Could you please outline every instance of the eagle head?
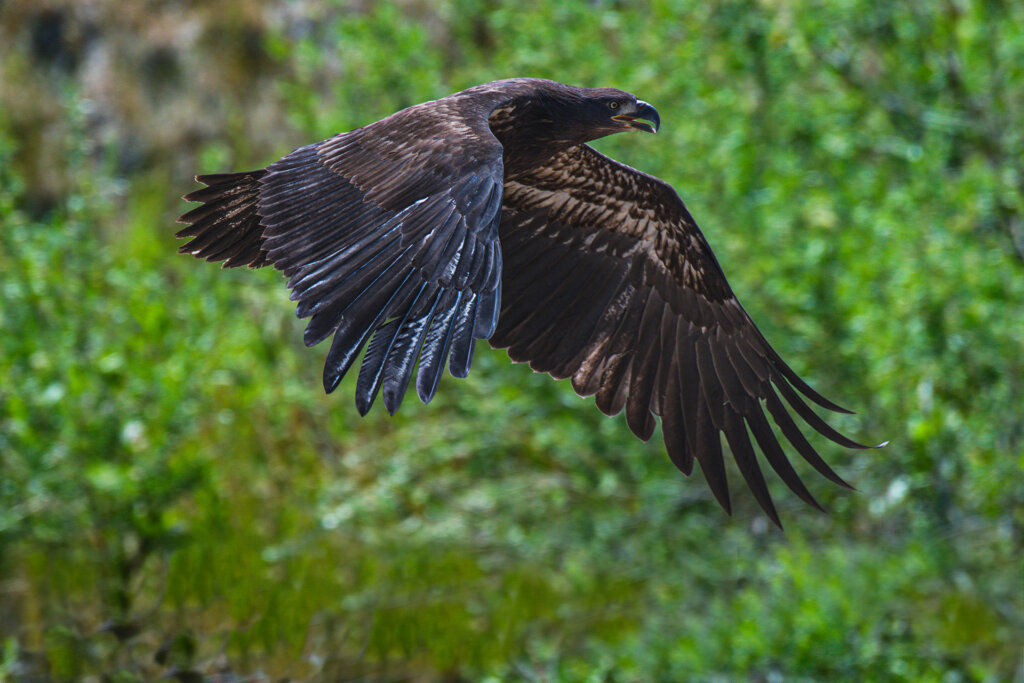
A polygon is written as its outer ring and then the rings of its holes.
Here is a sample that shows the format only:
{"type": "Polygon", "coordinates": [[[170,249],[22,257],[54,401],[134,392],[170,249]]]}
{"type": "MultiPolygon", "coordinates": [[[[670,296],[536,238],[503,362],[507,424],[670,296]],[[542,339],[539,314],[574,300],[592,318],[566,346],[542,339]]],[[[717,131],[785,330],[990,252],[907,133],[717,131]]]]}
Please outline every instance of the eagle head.
{"type": "Polygon", "coordinates": [[[510,79],[485,85],[489,89],[478,91],[493,101],[501,102],[490,114],[489,126],[506,151],[504,161],[507,171],[517,172],[519,164],[531,164],[563,149],[617,133],[633,130],[654,133],[661,126],[657,109],[628,92],[613,88],[584,88],[542,79],[510,79]]]}
{"type": "Polygon", "coordinates": [[[628,92],[611,88],[596,88],[594,89],[581,89],[582,95],[578,113],[588,133],[589,140],[621,132],[633,130],[655,133],[660,126],[660,118],[655,108],[628,92]]]}

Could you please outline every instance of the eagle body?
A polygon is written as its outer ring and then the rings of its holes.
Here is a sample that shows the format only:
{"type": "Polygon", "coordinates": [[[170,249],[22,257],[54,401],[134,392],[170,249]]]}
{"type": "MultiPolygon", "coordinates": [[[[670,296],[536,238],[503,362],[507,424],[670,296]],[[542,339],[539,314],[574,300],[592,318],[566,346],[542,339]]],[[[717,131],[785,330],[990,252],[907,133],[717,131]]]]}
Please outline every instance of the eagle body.
{"type": "Polygon", "coordinates": [[[661,122],[655,109],[627,92],[610,88],[579,88],[545,80],[519,78],[488,83],[402,110],[374,123],[298,149],[262,170],[197,176],[207,186],[185,197],[203,204],[183,215],[180,236],[193,238],[180,251],[229,266],[274,266],[285,274],[310,346],[332,338],[324,369],[324,388],[331,393],[365,348],[356,386],[357,409],[365,415],[379,394],[390,414],[397,411],[414,374],[420,400],[431,401],[446,366],[456,378],[468,375],[477,338],[507,350],[511,359],[558,378],[571,378],[573,389],[611,416],[625,410],[628,427],[643,440],[651,438],[660,415],[668,457],[687,475],[698,461],[717,500],[731,510],[720,436],[724,434],[741,473],[769,518],[779,524],[754,448],[800,498],[820,509],[789,462],[767,416],[797,452],[828,479],[847,487],[804,438],[790,411],[834,442],[853,448],[865,448],[835,431],[806,404],[804,397],[830,410],[844,410],[811,389],[772,349],[737,300],[707,242],[676,192],[666,183],[598,153],[586,142],[629,129],[653,133],[661,122]]]}

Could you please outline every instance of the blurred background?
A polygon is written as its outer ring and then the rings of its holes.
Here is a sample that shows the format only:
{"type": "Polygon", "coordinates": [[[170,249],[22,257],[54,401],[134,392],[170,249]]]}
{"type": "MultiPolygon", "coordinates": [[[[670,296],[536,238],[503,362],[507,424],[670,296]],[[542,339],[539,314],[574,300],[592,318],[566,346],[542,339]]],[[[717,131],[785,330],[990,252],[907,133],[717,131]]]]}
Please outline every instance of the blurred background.
{"type": "Polygon", "coordinates": [[[0,14],[0,679],[126,681],[155,679],[429,681],[1024,681],[1024,425],[1024,4],[1009,1],[909,3],[783,0],[654,3],[484,0],[370,2],[6,0],[0,14]],[[787,531],[771,528],[733,469],[734,515],[719,510],[699,473],[688,480],[669,463],[658,435],[645,445],[570,389],[481,345],[469,380],[446,379],[430,407],[408,399],[394,419],[379,407],[360,420],[353,403],[354,375],[327,397],[319,380],[326,345],[307,350],[279,272],[226,270],[176,254],[175,223],[196,173],[259,168],[299,146],[483,81],[533,75],[579,85],[625,88],[657,106],[664,122],[658,136],[616,136],[597,148],[675,185],[702,227],[742,301],[782,356],[821,392],[858,412],[832,422],[861,441],[892,441],[881,451],[853,452],[815,441],[856,493],[800,469],[831,514],[819,515],[771,480],[787,531]]]}

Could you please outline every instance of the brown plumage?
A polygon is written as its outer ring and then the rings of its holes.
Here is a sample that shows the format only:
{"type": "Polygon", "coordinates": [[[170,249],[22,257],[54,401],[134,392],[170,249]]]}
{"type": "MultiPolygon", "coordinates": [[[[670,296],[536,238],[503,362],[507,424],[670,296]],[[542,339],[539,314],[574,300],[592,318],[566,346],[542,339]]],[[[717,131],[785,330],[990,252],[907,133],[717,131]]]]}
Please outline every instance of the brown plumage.
{"type": "Polygon", "coordinates": [[[309,346],[334,335],[324,368],[324,388],[331,393],[366,346],[356,390],[357,408],[365,415],[380,392],[389,413],[397,411],[417,365],[417,394],[426,403],[434,396],[446,362],[453,376],[468,375],[476,339],[484,339],[537,371],[572,380],[576,393],[595,396],[598,408],[611,416],[625,409],[628,427],[644,441],[650,438],[660,415],[669,458],[687,475],[698,461],[717,500],[731,510],[720,437],[723,433],[743,477],[770,519],[779,522],[750,438],[750,433],[769,464],[800,498],[820,509],[790,464],[766,417],[765,408],[790,444],[824,477],[847,487],[806,440],[788,411],[792,410],[819,433],[849,448],[866,448],[831,429],[799,395],[833,411],[845,411],[807,386],[768,344],[735,297],[705,239],[675,191],[664,182],[599,154],[585,142],[629,129],[653,132],[659,121],[655,109],[622,90],[577,88],[539,79],[513,79],[489,83],[407,109],[364,127],[297,150],[263,170],[197,177],[208,186],[185,197],[204,204],[182,216],[179,237],[193,237],[180,251],[230,266],[272,264],[286,274],[299,317],[310,318],[304,339],[309,346]]]}

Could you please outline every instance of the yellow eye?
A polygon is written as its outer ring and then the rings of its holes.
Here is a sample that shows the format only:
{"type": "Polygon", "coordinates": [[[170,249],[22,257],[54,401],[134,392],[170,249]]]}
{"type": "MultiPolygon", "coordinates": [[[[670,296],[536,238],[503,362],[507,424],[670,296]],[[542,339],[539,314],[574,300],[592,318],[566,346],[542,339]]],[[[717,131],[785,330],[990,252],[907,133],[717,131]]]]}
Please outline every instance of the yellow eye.
{"type": "Polygon", "coordinates": [[[611,110],[617,110],[621,104],[617,101],[613,101],[608,104],[608,105],[611,110]]]}

